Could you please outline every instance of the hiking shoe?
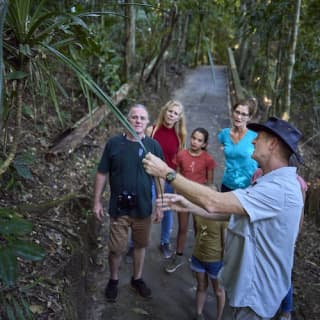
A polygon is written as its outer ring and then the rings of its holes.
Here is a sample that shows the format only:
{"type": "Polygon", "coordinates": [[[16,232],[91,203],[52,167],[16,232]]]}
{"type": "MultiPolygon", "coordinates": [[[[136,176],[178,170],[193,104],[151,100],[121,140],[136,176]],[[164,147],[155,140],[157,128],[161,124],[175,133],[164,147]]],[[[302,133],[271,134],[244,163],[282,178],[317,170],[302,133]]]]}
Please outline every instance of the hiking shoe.
{"type": "Polygon", "coordinates": [[[132,289],[134,289],[141,297],[146,298],[150,298],[152,294],[151,289],[147,287],[147,286],[143,280],[142,278],[134,280],[132,276],[131,281],[131,285],[132,289]]]}
{"type": "Polygon", "coordinates": [[[160,244],[160,247],[159,248],[165,259],[169,259],[172,255],[172,251],[171,251],[169,243],[163,243],[165,244],[160,244]]]}
{"type": "Polygon", "coordinates": [[[110,279],[105,290],[105,295],[107,299],[107,301],[111,302],[115,302],[118,294],[118,280],[116,280],[110,279]]]}
{"type": "Polygon", "coordinates": [[[174,272],[186,262],[185,259],[186,258],[182,255],[180,255],[174,254],[171,258],[169,262],[165,267],[165,271],[168,273],[172,273],[174,272]]]}
{"type": "Polygon", "coordinates": [[[132,248],[131,246],[126,254],[125,259],[125,263],[130,264],[134,263],[133,262],[133,247],[132,248]]]}

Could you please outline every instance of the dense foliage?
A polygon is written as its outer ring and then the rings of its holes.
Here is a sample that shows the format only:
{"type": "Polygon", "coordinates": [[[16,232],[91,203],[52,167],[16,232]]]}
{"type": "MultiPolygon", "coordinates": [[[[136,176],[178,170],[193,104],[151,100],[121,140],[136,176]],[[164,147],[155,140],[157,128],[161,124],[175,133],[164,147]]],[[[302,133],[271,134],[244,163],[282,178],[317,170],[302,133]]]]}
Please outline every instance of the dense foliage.
{"type": "MultiPolygon", "coordinates": [[[[216,63],[227,63],[227,48],[232,47],[235,51],[240,77],[247,92],[258,97],[262,107],[268,109],[267,114],[282,115],[286,98],[287,72],[291,53],[289,49],[293,38],[294,19],[297,1],[197,1],[147,1],[134,5],[135,29],[130,31],[134,36],[134,66],[130,69],[131,73],[140,72],[149,63],[160,54],[164,46],[169,52],[169,56],[177,62],[192,66],[202,63],[208,63],[205,41],[208,40],[216,63]]],[[[125,1],[103,4],[93,1],[66,1],[55,4],[44,1],[10,1],[4,32],[4,62],[6,78],[11,80],[6,82],[2,110],[2,121],[6,120],[12,103],[12,81],[17,76],[22,77],[22,72],[31,72],[25,84],[34,89],[31,96],[35,99],[51,95],[53,104],[62,124],[67,116],[61,112],[59,105],[59,96],[65,97],[69,94],[60,83],[59,76],[63,70],[60,64],[51,64],[45,51],[38,44],[45,42],[76,60],[108,94],[114,92],[126,78],[125,71],[126,43],[125,24],[129,18],[125,9],[131,2],[125,1]]],[[[314,108],[319,98],[318,70],[319,66],[319,43],[316,32],[319,4],[314,0],[302,2],[299,26],[292,84],[292,96],[291,111],[295,114],[301,110],[310,114],[310,120],[314,118],[314,108]]],[[[40,113],[32,108],[39,107],[39,100],[24,110],[31,114],[40,113]]],[[[95,105],[95,99],[84,89],[84,95],[90,105],[95,105]]],[[[79,97],[80,92],[72,92],[74,97],[79,97]]]]}

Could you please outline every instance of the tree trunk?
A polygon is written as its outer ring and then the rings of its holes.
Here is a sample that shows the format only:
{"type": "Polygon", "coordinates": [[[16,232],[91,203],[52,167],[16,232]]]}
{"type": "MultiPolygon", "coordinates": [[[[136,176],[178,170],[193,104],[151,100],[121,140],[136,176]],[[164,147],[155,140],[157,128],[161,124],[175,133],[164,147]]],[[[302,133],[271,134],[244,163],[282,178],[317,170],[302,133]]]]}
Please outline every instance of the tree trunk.
{"type": "Polygon", "coordinates": [[[249,40],[248,38],[241,41],[241,43],[239,53],[239,75],[242,80],[244,77],[245,61],[247,61],[249,49],[249,40]]]}
{"type": "Polygon", "coordinates": [[[228,56],[229,68],[230,76],[229,74],[230,85],[229,83],[230,88],[230,92],[231,104],[233,105],[244,99],[245,97],[240,81],[238,74],[233,52],[231,48],[228,48],[228,56]]]}
{"type": "Polygon", "coordinates": [[[16,89],[17,91],[17,101],[16,122],[16,127],[14,131],[14,135],[15,134],[10,152],[5,161],[1,164],[0,169],[0,177],[9,167],[13,161],[16,155],[17,150],[19,141],[20,141],[21,128],[22,108],[23,101],[22,98],[24,87],[24,81],[19,79],[18,84],[16,89]]]}
{"type": "Polygon", "coordinates": [[[292,79],[293,71],[295,63],[295,55],[298,35],[299,29],[300,14],[301,4],[301,0],[297,0],[296,3],[295,18],[294,23],[292,29],[292,37],[291,44],[289,52],[289,56],[288,67],[287,75],[286,92],[285,96],[284,113],[282,114],[282,118],[286,120],[290,118],[291,101],[292,79]]]}
{"type": "Polygon", "coordinates": [[[198,65],[200,53],[201,44],[203,33],[202,23],[203,23],[204,14],[202,11],[201,5],[199,5],[199,15],[198,32],[198,36],[196,42],[195,54],[194,61],[194,65],[195,67],[198,65]]]}
{"type": "Polygon", "coordinates": [[[3,107],[2,109],[3,101],[3,94],[2,96],[3,90],[3,38],[2,40],[3,34],[3,28],[5,20],[7,9],[8,4],[6,0],[0,0],[0,48],[0,128],[2,125],[2,113],[3,107]]]}
{"type": "Polygon", "coordinates": [[[283,54],[283,49],[281,44],[282,42],[282,33],[280,30],[280,37],[279,44],[277,50],[277,61],[275,73],[275,77],[274,81],[272,99],[271,97],[272,104],[272,108],[269,109],[269,116],[274,116],[278,114],[280,114],[281,113],[277,111],[280,109],[279,101],[280,97],[280,93],[282,78],[281,73],[282,75],[281,69],[283,54]]]}
{"type": "Polygon", "coordinates": [[[175,26],[177,21],[177,9],[174,5],[171,10],[170,28],[166,34],[166,35],[163,40],[162,38],[161,45],[159,55],[158,55],[154,65],[145,81],[148,82],[152,79],[151,78],[158,68],[165,53],[170,44],[175,26]]]}
{"type": "MultiPolygon", "coordinates": [[[[238,71],[240,79],[245,79],[245,74],[244,76],[245,71],[246,63],[248,60],[248,56],[250,55],[251,37],[248,32],[248,23],[247,18],[240,26],[238,33],[239,43],[239,48],[238,53],[236,57],[236,59],[238,62],[238,71]]],[[[242,20],[252,9],[252,1],[250,0],[243,0],[245,1],[241,1],[241,6],[240,4],[242,20]]]]}
{"type": "Polygon", "coordinates": [[[136,19],[135,14],[136,16],[135,6],[133,5],[129,5],[130,1],[126,0],[125,13],[126,18],[125,19],[125,36],[126,34],[125,45],[126,49],[125,56],[125,70],[126,82],[130,80],[130,75],[132,72],[132,67],[134,66],[135,60],[135,23],[136,19]]]}
{"type": "Polygon", "coordinates": [[[179,63],[180,57],[185,53],[186,49],[186,45],[188,33],[189,28],[190,18],[191,13],[189,11],[185,16],[183,20],[181,18],[180,21],[182,21],[180,25],[180,30],[178,38],[178,45],[177,54],[175,59],[177,63],[179,63]]]}

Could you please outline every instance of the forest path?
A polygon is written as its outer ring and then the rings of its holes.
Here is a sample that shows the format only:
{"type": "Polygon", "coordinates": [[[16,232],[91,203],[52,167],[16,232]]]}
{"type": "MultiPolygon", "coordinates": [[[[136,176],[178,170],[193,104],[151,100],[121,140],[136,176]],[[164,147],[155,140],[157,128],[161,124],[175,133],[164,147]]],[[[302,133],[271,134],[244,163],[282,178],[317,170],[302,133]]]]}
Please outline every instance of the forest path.
{"type": "MultiPolygon", "coordinates": [[[[155,224],[152,229],[151,244],[147,251],[143,277],[148,285],[152,290],[152,299],[145,300],[136,295],[129,286],[132,270],[132,264],[126,264],[123,259],[120,274],[118,299],[116,303],[109,303],[105,300],[104,291],[108,278],[108,266],[102,270],[95,270],[88,288],[89,308],[85,314],[81,315],[81,319],[94,320],[106,319],[111,320],[132,320],[151,319],[155,320],[174,319],[193,319],[195,312],[195,281],[187,263],[174,273],[169,275],[164,270],[164,261],[158,248],[160,237],[160,225],[155,224]]],[[[188,130],[188,136],[195,127],[204,127],[209,131],[210,137],[208,150],[218,163],[218,167],[215,171],[215,184],[219,187],[223,170],[223,153],[216,137],[217,133],[221,128],[229,126],[229,99],[227,73],[227,68],[223,66],[215,66],[215,82],[210,67],[202,66],[187,72],[184,82],[173,94],[172,98],[180,100],[185,106],[188,130]]],[[[213,320],[215,313],[215,299],[212,294],[212,288],[210,288],[204,312],[205,317],[213,320]]],[[[193,245],[193,230],[190,218],[185,254],[187,258],[191,256],[193,245]]],[[[175,220],[171,242],[174,248],[177,232],[177,224],[175,220]]],[[[107,263],[106,257],[101,257],[107,263]]],[[[228,319],[227,309],[225,319],[228,319]]]]}

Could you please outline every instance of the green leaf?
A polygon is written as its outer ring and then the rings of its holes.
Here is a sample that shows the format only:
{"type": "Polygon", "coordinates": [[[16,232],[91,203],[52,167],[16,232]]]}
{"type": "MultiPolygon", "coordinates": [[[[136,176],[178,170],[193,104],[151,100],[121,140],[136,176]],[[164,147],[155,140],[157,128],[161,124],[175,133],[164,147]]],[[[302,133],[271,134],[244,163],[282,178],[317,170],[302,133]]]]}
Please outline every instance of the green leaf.
{"type": "Polygon", "coordinates": [[[24,55],[27,56],[31,56],[31,50],[29,44],[20,44],[19,47],[19,52],[24,55]]]}
{"type": "Polygon", "coordinates": [[[19,164],[13,163],[13,165],[17,172],[19,176],[20,176],[25,179],[32,180],[33,178],[33,177],[30,170],[27,166],[23,164],[19,164]]]}
{"type": "Polygon", "coordinates": [[[16,320],[15,318],[14,311],[11,305],[7,303],[5,306],[5,312],[8,320],[16,320]]]}
{"type": "Polygon", "coordinates": [[[12,242],[11,242],[9,246],[7,247],[11,249],[13,254],[23,259],[27,260],[36,261],[40,261],[44,258],[46,254],[45,250],[38,245],[28,241],[16,240],[12,242]]]}
{"type": "Polygon", "coordinates": [[[86,23],[78,16],[72,16],[72,20],[73,20],[72,24],[81,26],[82,27],[87,30],[89,30],[89,29],[86,23]]]}
{"type": "Polygon", "coordinates": [[[12,297],[14,308],[15,313],[16,315],[16,319],[19,320],[25,320],[24,313],[22,308],[18,302],[15,298],[16,297],[12,297]]]}
{"type": "Polygon", "coordinates": [[[35,157],[31,152],[24,152],[16,157],[14,161],[17,163],[22,164],[30,165],[30,164],[34,163],[35,157]]]}
{"type": "Polygon", "coordinates": [[[123,18],[126,16],[124,15],[116,12],[108,11],[98,11],[94,12],[85,12],[77,14],[79,18],[80,17],[98,17],[102,15],[111,15],[118,16],[123,18]]]}
{"type": "Polygon", "coordinates": [[[32,319],[32,314],[30,310],[30,307],[27,301],[22,297],[21,298],[21,302],[24,308],[24,312],[26,316],[26,319],[32,319]]]}
{"type": "Polygon", "coordinates": [[[62,117],[61,114],[57,97],[55,89],[54,81],[55,80],[51,77],[48,78],[49,91],[51,95],[52,100],[61,125],[63,125],[64,122],[62,117]]]}
{"type": "Polygon", "coordinates": [[[34,156],[30,153],[26,152],[26,153],[17,156],[13,162],[13,165],[17,172],[20,176],[26,179],[32,180],[34,178],[33,177],[30,170],[28,166],[29,164],[33,163],[34,159],[34,156]]]}
{"type": "Polygon", "coordinates": [[[16,256],[12,254],[11,250],[10,250],[6,247],[0,247],[0,278],[6,286],[11,286],[15,284],[17,277],[17,261],[16,256]]]}
{"type": "Polygon", "coordinates": [[[33,109],[29,106],[25,105],[22,109],[23,115],[27,116],[34,120],[34,113],[33,109]]]}
{"type": "Polygon", "coordinates": [[[13,71],[15,72],[11,72],[6,75],[5,78],[9,80],[20,80],[25,78],[28,77],[28,73],[21,71],[13,71]]]}
{"type": "Polygon", "coordinates": [[[24,235],[29,234],[32,230],[32,223],[24,219],[16,217],[12,217],[11,219],[0,219],[0,234],[9,235],[24,235]]]}
{"type": "Polygon", "coordinates": [[[13,210],[15,209],[9,208],[0,208],[0,218],[3,217],[11,218],[12,216],[16,214],[17,213],[13,210]]]}
{"type": "Polygon", "coordinates": [[[39,277],[35,279],[31,282],[23,286],[19,287],[19,291],[23,293],[27,292],[43,282],[43,279],[39,277]]]}

